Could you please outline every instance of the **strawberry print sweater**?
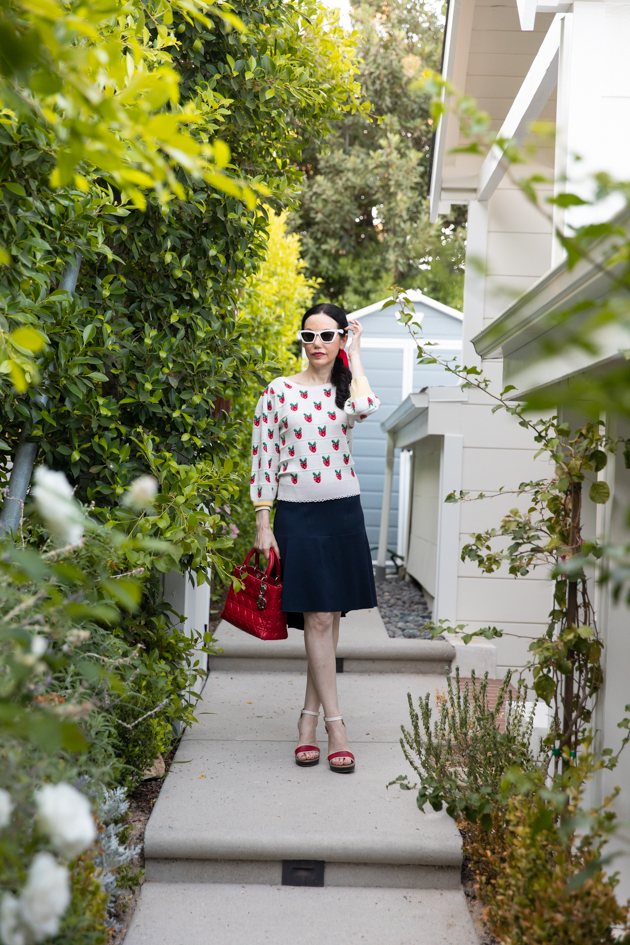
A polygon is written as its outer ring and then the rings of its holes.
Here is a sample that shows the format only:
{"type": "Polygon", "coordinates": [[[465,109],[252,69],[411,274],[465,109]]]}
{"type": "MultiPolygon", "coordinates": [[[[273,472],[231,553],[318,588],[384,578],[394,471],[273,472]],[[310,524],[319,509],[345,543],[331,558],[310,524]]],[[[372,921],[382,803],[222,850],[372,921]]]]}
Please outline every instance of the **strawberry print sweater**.
{"type": "Polygon", "coordinates": [[[279,377],[272,381],[262,394],[255,411],[252,442],[252,464],[250,482],[251,497],[255,507],[269,507],[276,498],[283,501],[300,502],[322,501],[358,495],[360,490],[351,455],[352,427],[376,411],[381,403],[371,391],[366,377],[360,377],[352,380],[350,396],[342,410],[335,405],[335,389],[333,385],[303,386],[279,377]]]}

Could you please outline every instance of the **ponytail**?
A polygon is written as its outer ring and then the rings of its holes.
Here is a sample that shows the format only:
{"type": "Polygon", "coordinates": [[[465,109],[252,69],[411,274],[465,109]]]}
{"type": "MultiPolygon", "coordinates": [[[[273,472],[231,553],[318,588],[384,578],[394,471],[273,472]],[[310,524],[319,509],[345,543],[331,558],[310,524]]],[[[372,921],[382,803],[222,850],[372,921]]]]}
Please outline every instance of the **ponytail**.
{"type": "MultiPolygon", "coordinates": [[[[331,382],[336,388],[335,402],[338,409],[343,409],[350,395],[350,387],[352,376],[346,357],[339,354],[336,358],[331,373],[331,382]]],[[[317,314],[324,314],[334,319],[340,328],[346,330],[348,326],[347,316],[343,310],[331,303],[321,303],[309,309],[302,318],[302,328],[304,327],[304,323],[309,316],[317,314]]]]}
{"type": "Polygon", "coordinates": [[[331,381],[336,389],[335,401],[336,405],[339,409],[343,409],[347,400],[350,396],[350,388],[352,377],[350,369],[344,362],[339,354],[335,360],[331,374],[331,381]]]}

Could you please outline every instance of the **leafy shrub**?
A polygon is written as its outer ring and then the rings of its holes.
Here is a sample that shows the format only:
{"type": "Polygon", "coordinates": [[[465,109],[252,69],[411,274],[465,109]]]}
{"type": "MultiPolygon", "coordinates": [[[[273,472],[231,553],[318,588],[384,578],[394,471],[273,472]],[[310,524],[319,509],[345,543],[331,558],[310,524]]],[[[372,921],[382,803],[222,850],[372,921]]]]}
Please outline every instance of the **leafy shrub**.
{"type": "MultiPolygon", "coordinates": [[[[142,549],[143,539],[132,539],[87,519],[72,498],[67,481],[51,476],[46,481],[68,491],[48,494],[49,505],[43,504],[42,477],[37,481],[36,500],[51,524],[61,528],[65,511],[74,543],[44,551],[6,541],[0,543],[0,884],[4,892],[0,904],[0,935],[5,945],[14,945],[51,938],[60,944],[101,945],[108,941],[107,908],[115,891],[117,873],[137,851],[125,849],[128,831],[124,818],[126,807],[120,792],[104,792],[99,809],[102,827],[98,836],[88,800],[72,785],[138,778],[133,763],[146,763],[146,752],[160,750],[170,740],[170,724],[150,706],[156,697],[170,696],[170,674],[163,660],[140,654],[112,631],[124,603],[133,609],[142,589],[133,577],[114,578],[129,549],[142,549]],[[120,731],[136,732],[144,721],[152,726],[153,740],[140,760],[127,758],[117,745],[120,731]]],[[[188,678],[186,666],[179,666],[177,698],[183,700],[188,678]]]]}
{"type": "MultiPolygon", "coordinates": [[[[0,662],[0,750],[7,753],[20,742],[45,752],[84,750],[89,775],[110,784],[121,780],[130,785],[170,742],[172,724],[192,722],[195,700],[194,685],[203,673],[195,650],[207,650],[208,640],[182,633],[171,621],[165,604],[154,599],[152,628],[134,629],[134,622],[143,620],[138,608],[142,589],[137,580],[146,569],[132,566],[170,545],[102,526],[84,515],[71,496],[49,507],[62,521],[65,511],[79,537],[74,543],[40,553],[33,545],[20,548],[8,541],[0,546],[0,662]],[[126,611],[124,627],[119,621],[126,611]]],[[[41,545],[46,535],[25,526],[26,537],[41,545]]],[[[35,489],[37,503],[46,494],[35,489]]]]}
{"type": "MultiPolygon", "coordinates": [[[[520,682],[516,698],[510,686],[512,671],[507,673],[499,690],[495,708],[490,710],[488,699],[488,673],[478,685],[473,670],[471,684],[466,683],[462,692],[458,667],[454,683],[449,671],[446,677],[447,689],[446,696],[438,697],[438,719],[431,725],[433,713],[429,694],[418,701],[418,712],[409,693],[408,697],[411,720],[411,730],[402,727],[401,745],[406,758],[420,779],[416,803],[421,811],[428,802],[435,811],[444,808],[456,819],[463,817],[473,824],[479,821],[484,828],[491,829],[493,811],[499,798],[503,796],[502,785],[507,769],[517,765],[528,771],[537,768],[531,749],[534,704],[526,702],[527,687],[520,682]],[[504,731],[499,731],[499,718],[503,719],[504,731]]],[[[416,789],[408,783],[407,775],[396,780],[404,789],[416,789]]]]}
{"type": "Polygon", "coordinates": [[[69,907],[63,918],[59,934],[51,940],[51,945],[91,945],[106,945],[110,937],[107,922],[107,905],[109,897],[95,862],[96,851],[92,850],[78,859],[72,870],[71,881],[72,900],[69,907]]]}
{"type": "MultiPolygon", "coordinates": [[[[416,803],[422,811],[428,802],[436,811],[445,808],[458,824],[485,909],[484,922],[503,945],[610,945],[614,942],[630,944],[629,905],[618,904],[615,894],[617,874],[608,875],[604,869],[613,857],[603,849],[616,829],[616,818],[610,807],[612,796],[598,809],[586,810],[581,806],[586,787],[596,770],[614,769],[619,755],[606,750],[594,758],[591,735],[582,737],[578,757],[572,760],[565,748],[567,766],[553,778],[548,777],[549,753],[535,758],[530,748],[533,723],[533,704],[524,702],[528,689],[521,685],[516,697],[510,692],[510,671],[500,687],[495,710],[488,709],[487,674],[477,687],[474,680],[461,691],[458,672],[454,681],[447,673],[447,694],[438,698],[438,719],[433,723],[428,694],[416,710],[410,695],[411,731],[404,728],[401,743],[405,756],[420,779],[416,803]],[[504,718],[505,731],[498,731],[499,717],[504,718]]],[[[415,789],[404,775],[395,780],[403,789],[415,789]]],[[[618,726],[630,731],[630,719],[624,719],[618,726]]],[[[630,738],[626,733],[622,749],[630,738]]]]}
{"type": "Polygon", "coordinates": [[[133,847],[128,844],[132,826],[128,817],[129,803],[124,788],[109,789],[99,789],[98,816],[101,826],[98,841],[99,849],[95,858],[95,863],[99,870],[99,881],[108,898],[108,910],[110,914],[115,909],[117,902],[127,889],[138,884],[140,871],[130,865],[140,851],[140,847],[133,847]]]}
{"type": "Polygon", "coordinates": [[[564,818],[559,819],[544,796],[544,786],[539,779],[537,790],[512,796],[489,832],[462,824],[466,847],[479,885],[479,895],[486,906],[485,921],[492,933],[505,945],[607,945],[630,942],[627,905],[620,905],[614,895],[618,880],[615,874],[606,875],[602,862],[602,849],[609,835],[613,815],[605,809],[591,813],[585,832],[576,832],[574,802],[564,812],[564,818]]]}

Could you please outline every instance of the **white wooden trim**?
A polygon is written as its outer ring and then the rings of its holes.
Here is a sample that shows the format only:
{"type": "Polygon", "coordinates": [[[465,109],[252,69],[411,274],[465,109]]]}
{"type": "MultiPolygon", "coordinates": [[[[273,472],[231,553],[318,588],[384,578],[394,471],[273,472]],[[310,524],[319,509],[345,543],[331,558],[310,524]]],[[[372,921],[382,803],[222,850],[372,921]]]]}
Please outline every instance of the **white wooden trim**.
{"type": "MultiPolygon", "coordinates": [[[[460,321],[464,318],[461,312],[432,298],[425,295],[421,290],[409,289],[404,292],[412,303],[420,303],[447,315],[455,318],[460,321]]],[[[390,301],[391,297],[388,297],[349,314],[347,318],[360,319],[367,315],[383,312],[383,306],[385,302],[390,301]]],[[[391,306],[384,311],[399,320],[401,312],[397,306],[391,306]]],[[[422,319],[424,312],[417,312],[418,319],[422,319]]]]}
{"type": "MultiPolygon", "coordinates": [[[[454,115],[449,116],[448,111],[440,117],[435,134],[431,175],[431,184],[429,197],[430,211],[430,220],[433,224],[437,221],[440,210],[439,204],[442,188],[444,160],[446,155],[447,126],[449,118],[456,120],[454,115]]],[[[445,43],[443,73],[444,78],[452,81],[453,75],[459,23],[462,4],[462,0],[450,0],[447,21],[445,25],[445,43]]],[[[446,93],[442,92],[442,102],[446,101],[446,93]]]]}
{"type": "Polygon", "coordinates": [[[415,343],[412,341],[410,346],[405,346],[403,353],[402,378],[401,389],[401,403],[413,392],[413,385],[414,355],[417,349],[415,343]]]}
{"type": "MultiPolygon", "coordinates": [[[[405,352],[417,350],[417,343],[411,339],[381,338],[371,336],[368,338],[364,337],[361,341],[361,346],[366,349],[399,349],[405,352]]],[[[420,341],[424,341],[434,347],[442,349],[461,349],[462,345],[461,339],[441,339],[421,338],[420,341]]],[[[412,393],[410,389],[407,393],[412,393]]]]}
{"type": "MultiPolygon", "coordinates": [[[[568,131],[570,107],[572,94],[571,79],[571,55],[573,24],[573,16],[568,16],[563,19],[561,32],[556,110],[556,122],[554,168],[554,198],[566,191],[567,185],[568,157],[568,131]]],[[[551,263],[553,269],[566,258],[566,250],[555,234],[565,233],[566,209],[555,204],[553,208],[553,233],[551,263]]]]}
{"type": "Polygon", "coordinates": [[[471,341],[483,328],[485,303],[488,230],[488,202],[475,200],[469,205],[466,247],[466,272],[464,286],[464,311],[466,316],[464,324],[463,353],[464,364],[477,366],[482,363],[471,341]]]}
{"type": "Polygon", "coordinates": [[[379,539],[376,573],[377,580],[384,579],[385,573],[387,553],[389,522],[393,482],[395,452],[393,435],[388,433],[386,443],[386,457],[379,539]]]}
{"type": "Polygon", "coordinates": [[[397,549],[396,547],[397,554],[404,558],[406,554],[406,548],[408,528],[410,483],[411,467],[411,451],[405,450],[400,453],[399,464],[398,493],[397,549]]]}
{"type": "Polygon", "coordinates": [[[573,7],[573,2],[565,2],[565,0],[547,0],[547,2],[539,2],[539,0],[517,0],[517,5],[521,30],[524,31],[533,31],[535,27],[535,18],[537,13],[556,13],[571,12],[573,7]]]}
{"type": "MultiPolygon", "coordinates": [[[[408,531],[409,503],[411,464],[411,455],[407,450],[400,453],[399,468],[398,491],[397,553],[404,558],[406,551],[406,538],[408,531]]],[[[415,343],[409,339],[412,345],[406,345],[403,352],[401,403],[413,392],[413,371],[414,367],[415,343]]]]}
{"type": "Polygon", "coordinates": [[[402,350],[409,349],[413,349],[417,347],[415,343],[412,339],[383,337],[383,338],[371,336],[361,338],[361,347],[367,349],[397,349],[402,350]]]}
{"type": "MultiPolygon", "coordinates": [[[[523,144],[528,133],[531,123],[537,119],[558,81],[558,69],[561,33],[561,21],[564,15],[556,15],[522,84],[499,132],[499,137],[505,139],[519,147],[523,144]]],[[[493,145],[480,170],[477,200],[486,201],[491,197],[505,174],[509,165],[504,159],[503,149],[497,145],[493,145]]]]}
{"type": "Polygon", "coordinates": [[[446,496],[453,491],[459,492],[462,484],[463,434],[444,434],[443,439],[440,468],[440,478],[438,502],[438,540],[434,620],[445,619],[455,624],[457,617],[457,590],[459,555],[460,503],[445,503],[446,496]]]}

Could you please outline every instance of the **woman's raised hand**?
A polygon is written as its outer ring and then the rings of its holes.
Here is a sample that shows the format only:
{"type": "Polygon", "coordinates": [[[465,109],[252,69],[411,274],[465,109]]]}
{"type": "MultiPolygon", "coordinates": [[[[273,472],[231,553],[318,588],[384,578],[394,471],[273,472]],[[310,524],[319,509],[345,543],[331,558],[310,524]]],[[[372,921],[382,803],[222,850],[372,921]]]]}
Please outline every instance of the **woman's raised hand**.
{"type": "Polygon", "coordinates": [[[348,356],[360,354],[360,339],[364,329],[359,320],[353,319],[349,321],[349,328],[353,333],[351,342],[347,349],[348,356]]]}
{"type": "Polygon", "coordinates": [[[353,333],[352,341],[346,349],[354,377],[358,377],[365,376],[365,372],[361,361],[360,350],[360,339],[363,332],[363,327],[359,321],[354,319],[349,321],[349,327],[353,333]]]}

